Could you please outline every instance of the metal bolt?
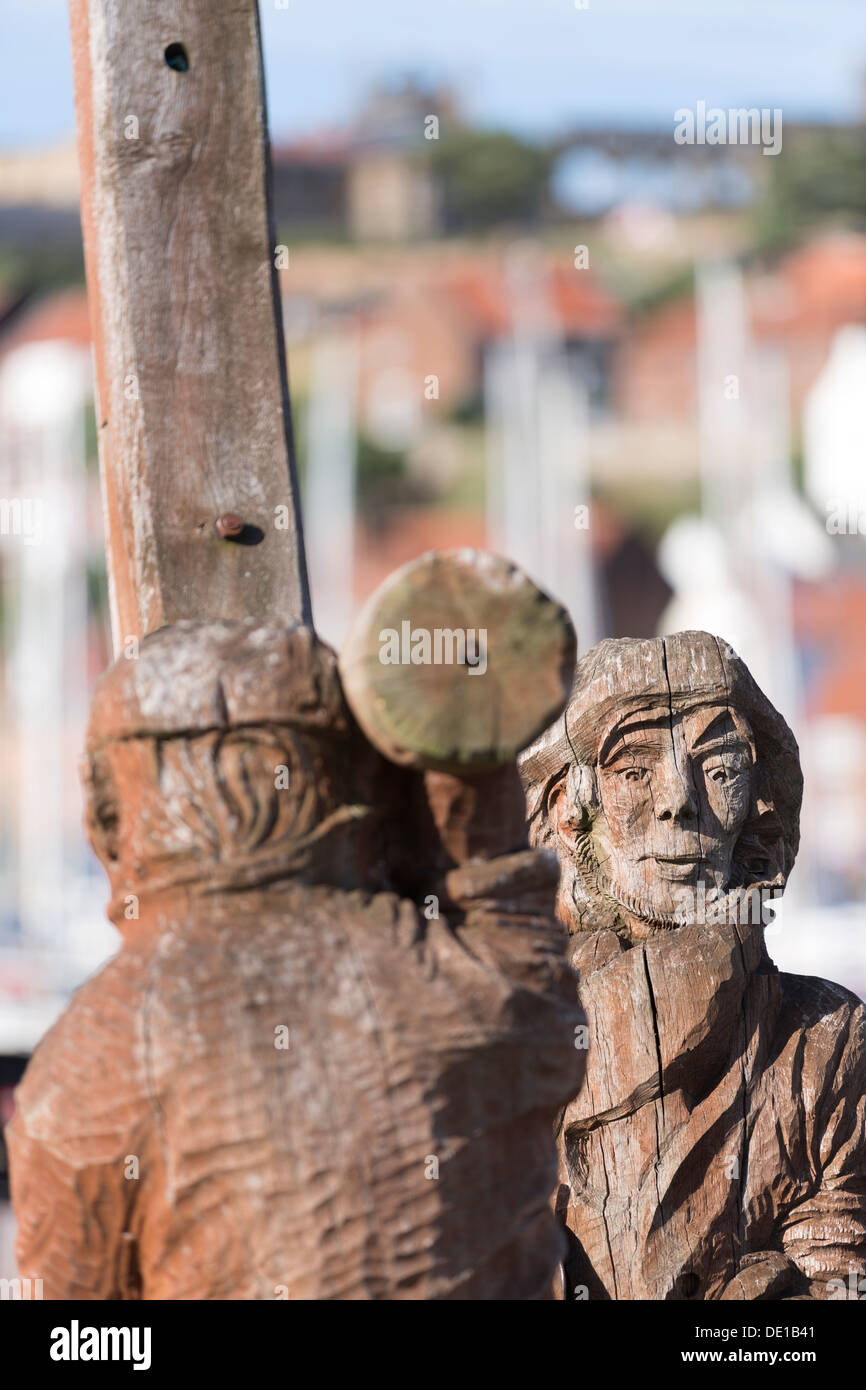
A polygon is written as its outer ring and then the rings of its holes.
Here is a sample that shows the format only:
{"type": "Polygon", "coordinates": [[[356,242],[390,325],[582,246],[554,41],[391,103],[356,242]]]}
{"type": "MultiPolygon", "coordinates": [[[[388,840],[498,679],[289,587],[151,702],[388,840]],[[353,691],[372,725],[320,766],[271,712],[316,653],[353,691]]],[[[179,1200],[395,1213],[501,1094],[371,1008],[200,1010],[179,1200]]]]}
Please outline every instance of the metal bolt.
{"type": "Polygon", "coordinates": [[[222,539],[230,539],[238,536],[244,530],[244,521],[235,513],[223,513],[216,519],[215,528],[217,535],[222,539]]]}

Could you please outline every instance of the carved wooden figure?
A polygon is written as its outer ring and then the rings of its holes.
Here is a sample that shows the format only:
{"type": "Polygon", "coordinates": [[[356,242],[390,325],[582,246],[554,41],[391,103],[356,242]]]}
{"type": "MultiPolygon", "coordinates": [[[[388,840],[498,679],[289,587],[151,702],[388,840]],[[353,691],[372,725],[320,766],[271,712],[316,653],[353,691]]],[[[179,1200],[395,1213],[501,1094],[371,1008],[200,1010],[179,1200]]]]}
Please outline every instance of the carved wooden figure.
{"type": "Polygon", "coordinates": [[[557,1207],[569,1233],[568,1297],[597,1299],[740,1299],[844,1296],[850,1277],[866,1275],[866,1009],[853,994],[827,981],[779,973],[765,950],[762,902],[785,887],[798,846],[802,782],[797,746],[786,724],[729,647],[704,632],[686,632],[655,641],[605,640],[581,659],[567,712],[522,758],[533,844],[555,848],[562,867],[558,911],[569,930],[590,1030],[586,1083],[564,1113],[560,1127],[561,1183],[557,1207]]]}
{"type": "Polygon", "coordinates": [[[581,1018],[554,911],[556,856],[528,850],[515,756],[563,707],[575,653],[568,617],[509,565],[464,552],[403,571],[367,611],[345,652],[346,704],[335,656],[313,636],[299,512],[268,185],[267,134],[256,1],[71,0],[85,251],[96,360],[98,422],[116,661],[95,692],[85,764],[90,835],[112,882],[111,915],[124,936],[121,952],[83,988],[35,1054],[21,1087],[9,1145],[20,1264],[52,1298],[544,1298],[562,1243],[547,1202],[556,1178],[552,1118],[578,1086],[583,1056],[573,1046],[581,1018]],[[377,644],[380,606],[410,629],[410,656],[391,666],[377,644]],[[485,633],[485,651],[445,656],[466,624],[485,633]],[[430,657],[413,653],[411,632],[429,630],[430,657]]]}
{"type": "MultiPolygon", "coordinates": [[[[459,615],[486,630],[488,668],[482,676],[457,663],[411,667],[415,733],[402,745],[412,770],[387,762],[363,736],[344,699],[335,656],[304,626],[184,621],[146,637],[137,660],[120,659],[99,682],[93,706],[85,767],[90,834],[112,884],[110,915],[124,936],[120,953],[81,989],[27,1067],[9,1137],[21,1273],[42,1279],[46,1298],[544,1298],[563,1250],[549,1203],[556,1179],[553,1118],[578,1087],[582,1057],[573,1044],[581,1017],[562,930],[554,919],[556,856],[527,849],[514,755],[562,706],[575,656],[566,616],[508,565],[463,552],[410,567],[405,615],[417,632],[437,618],[454,631],[459,615]],[[451,708],[447,769],[424,748],[451,708]],[[482,690],[492,712],[500,704],[509,733],[479,715],[482,690]],[[545,662],[549,678],[533,687],[529,652],[545,662]],[[458,692],[469,691],[465,719],[458,692]]],[[[375,603],[351,641],[352,663],[377,649],[379,609],[375,603]]],[[[397,706],[404,693],[399,679],[384,703],[397,706]]],[[[373,711],[360,693],[355,700],[367,723],[373,711]]]]}

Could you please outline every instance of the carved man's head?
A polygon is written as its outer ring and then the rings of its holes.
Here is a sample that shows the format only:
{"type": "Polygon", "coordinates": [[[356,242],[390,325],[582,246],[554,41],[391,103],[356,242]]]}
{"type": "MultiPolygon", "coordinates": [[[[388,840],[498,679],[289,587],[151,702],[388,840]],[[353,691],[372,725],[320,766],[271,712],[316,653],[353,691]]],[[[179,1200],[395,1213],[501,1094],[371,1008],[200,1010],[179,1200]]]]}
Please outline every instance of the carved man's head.
{"type": "Polygon", "coordinates": [[[532,843],[555,848],[563,868],[558,912],[571,931],[611,925],[630,937],[695,920],[705,907],[710,915],[735,892],[783,887],[796,854],[802,781],[796,744],[788,726],[756,686],[744,664],[722,641],[698,631],[655,640],[604,640],[581,659],[567,712],[524,756],[520,763],[528,800],[532,843]]]}
{"type": "Polygon", "coordinates": [[[376,805],[387,801],[379,786],[389,769],[360,733],[343,698],[335,654],[303,626],[284,628],[247,622],[181,622],[146,637],[137,656],[119,659],[101,678],[94,693],[84,768],[90,838],[109,875],[115,897],[109,914],[120,923],[126,898],[173,889],[243,889],[293,878],[350,887],[376,882],[376,805]]]}

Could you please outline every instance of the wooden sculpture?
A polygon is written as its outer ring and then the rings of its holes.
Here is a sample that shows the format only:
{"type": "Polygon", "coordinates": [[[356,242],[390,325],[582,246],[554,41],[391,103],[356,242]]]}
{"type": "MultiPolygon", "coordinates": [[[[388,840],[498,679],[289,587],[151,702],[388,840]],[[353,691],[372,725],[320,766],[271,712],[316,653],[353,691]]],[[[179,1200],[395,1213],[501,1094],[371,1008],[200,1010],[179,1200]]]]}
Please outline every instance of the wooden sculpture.
{"type": "Polygon", "coordinates": [[[482,676],[464,662],[390,669],[378,661],[381,606],[375,600],[346,649],[351,673],[375,663],[388,677],[384,695],[373,673],[353,698],[366,725],[414,711],[400,768],[382,758],[362,734],[344,699],[335,656],[303,625],[180,621],[145,638],[138,659],[117,661],[96,687],[85,763],[89,830],[112,885],[111,917],[124,935],[121,952],[79,992],[27,1067],[9,1137],[20,1272],[43,1280],[45,1297],[71,1299],[544,1298],[563,1251],[549,1201],[556,1182],[553,1118],[577,1088],[583,1054],[574,1045],[582,1019],[555,909],[556,857],[526,848],[522,795],[513,755],[562,707],[574,658],[573,633],[564,614],[504,561],[462,552],[423,560],[386,589],[416,632],[457,629],[460,616],[485,633],[487,664],[482,676]],[[451,711],[447,756],[430,754],[430,735],[451,711]],[[542,661],[549,675],[536,683],[531,658],[542,661]]]}
{"type": "Polygon", "coordinates": [[[588,1024],[588,1065],[584,1088],[564,1112],[560,1128],[561,1182],[557,1207],[569,1233],[568,1296],[580,1299],[733,1299],[837,1297],[866,1272],[866,1011],[858,998],[833,983],[778,972],[764,947],[762,905],[785,886],[797,850],[802,782],[796,740],[736,655],[720,640],[696,631],[657,640],[605,640],[581,659],[567,712],[522,759],[533,844],[557,849],[562,871],[557,912],[569,930],[588,1024]]]}
{"type": "Polygon", "coordinates": [[[544,1298],[562,1243],[547,1202],[556,1178],[552,1118],[578,1086],[583,1056],[574,1046],[581,1018],[554,911],[556,857],[527,849],[515,756],[563,706],[575,655],[568,617],[510,566],[466,552],[423,561],[388,585],[382,605],[410,635],[408,657],[381,649],[375,600],[343,654],[348,707],[334,655],[312,633],[276,275],[261,54],[256,1],[71,0],[84,240],[93,334],[115,662],[96,688],[85,760],[89,833],[112,883],[111,916],[124,936],[120,953],[80,991],[27,1067],[9,1137],[20,1269],[41,1280],[46,1298],[544,1298]]]}

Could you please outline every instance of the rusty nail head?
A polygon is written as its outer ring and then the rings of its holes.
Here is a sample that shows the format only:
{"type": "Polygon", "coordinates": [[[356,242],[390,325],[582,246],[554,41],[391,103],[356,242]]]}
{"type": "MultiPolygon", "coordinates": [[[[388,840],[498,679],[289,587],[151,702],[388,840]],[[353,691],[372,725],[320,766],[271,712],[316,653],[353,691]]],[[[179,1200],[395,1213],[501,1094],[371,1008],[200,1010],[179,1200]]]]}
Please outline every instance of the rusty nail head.
{"type": "Polygon", "coordinates": [[[244,528],[244,521],[235,513],[223,513],[216,519],[215,528],[217,535],[222,539],[228,539],[238,536],[244,528]]]}

